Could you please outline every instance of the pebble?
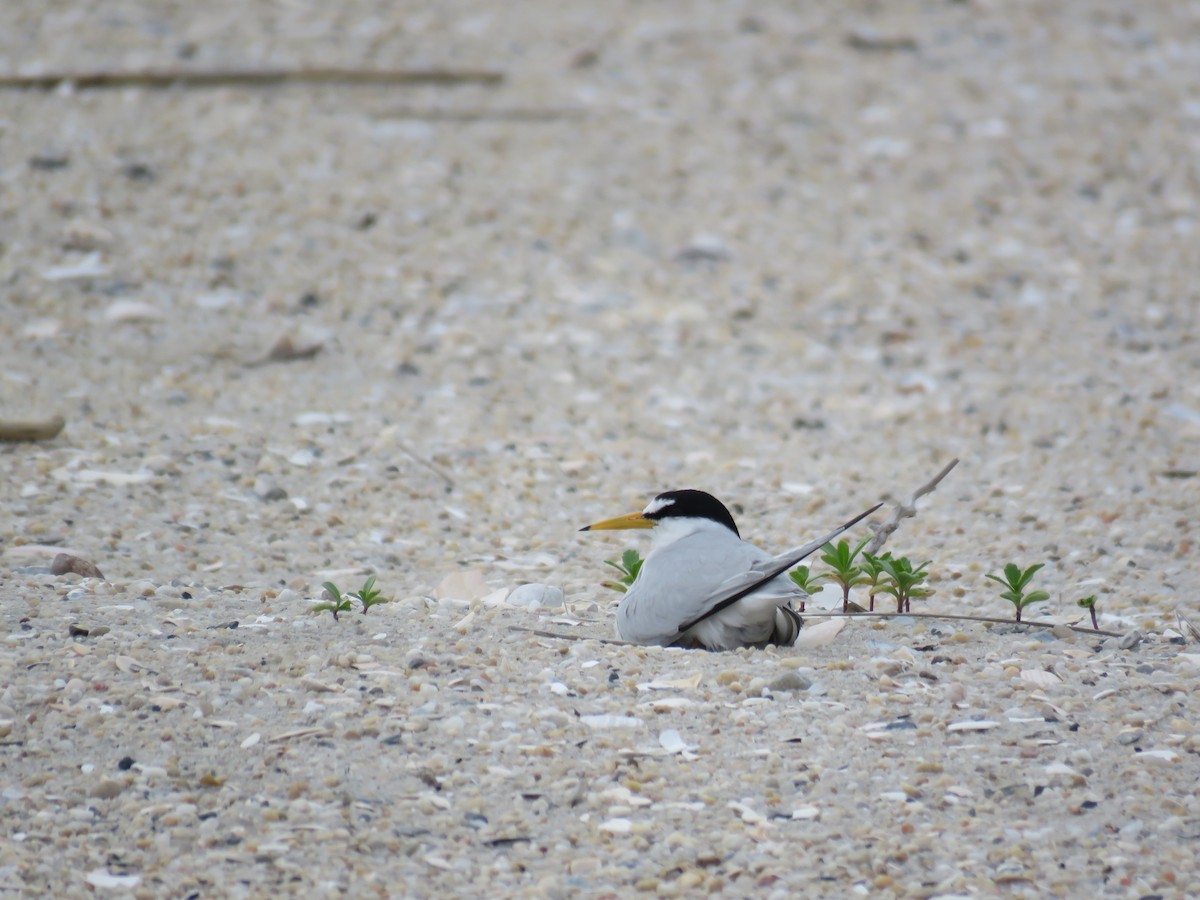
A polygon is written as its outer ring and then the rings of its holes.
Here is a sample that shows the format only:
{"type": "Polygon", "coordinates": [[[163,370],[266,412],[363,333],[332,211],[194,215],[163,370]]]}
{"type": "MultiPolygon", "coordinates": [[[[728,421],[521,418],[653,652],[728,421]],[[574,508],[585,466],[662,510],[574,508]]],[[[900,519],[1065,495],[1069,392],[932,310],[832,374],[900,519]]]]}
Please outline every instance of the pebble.
{"type": "Polygon", "coordinates": [[[161,321],[166,317],[158,307],[143,301],[125,299],[115,301],[108,305],[104,311],[103,316],[104,320],[111,324],[118,324],[161,321]]]}
{"type": "Polygon", "coordinates": [[[427,666],[430,662],[427,652],[420,648],[413,648],[406,652],[404,659],[404,667],[409,670],[419,669],[427,666]]]}
{"type": "Polygon", "coordinates": [[[64,249],[80,251],[92,251],[108,249],[115,241],[112,232],[95,223],[82,220],[75,220],[67,225],[63,231],[62,242],[64,249]]]}
{"type": "MultiPolygon", "coordinates": [[[[45,269],[41,272],[41,276],[44,280],[52,282],[80,280],[98,278],[108,274],[110,269],[105,262],[102,254],[98,251],[90,253],[79,259],[45,269]]],[[[109,318],[106,313],[105,319],[109,318]]]]}
{"type": "Polygon", "coordinates": [[[1118,644],[1119,649],[1124,650],[1128,650],[1137,646],[1143,639],[1142,633],[1139,630],[1135,629],[1128,632],[1119,639],[1118,644]]]}
{"type": "Polygon", "coordinates": [[[72,573],[87,578],[103,579],[103,575],[93,562],[70,554],[60,553],[54,557],[50,567],[51,573],[57,576],[72,573]]]}
{"type": "Polygon", "coordinates": [[[112,799],[120,795],[126,786],[124,782],[113,778],[101,778],[98,782],[93,785],[89,791],[89,795],[99,799],[112,799]]]}

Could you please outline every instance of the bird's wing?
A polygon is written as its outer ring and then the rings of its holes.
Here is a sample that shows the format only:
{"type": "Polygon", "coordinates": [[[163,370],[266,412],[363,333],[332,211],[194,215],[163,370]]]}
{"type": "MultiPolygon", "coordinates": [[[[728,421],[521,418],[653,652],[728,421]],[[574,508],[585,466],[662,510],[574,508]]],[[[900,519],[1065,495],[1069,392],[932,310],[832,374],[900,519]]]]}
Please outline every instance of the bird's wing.
{"type": "Polygon", "coordinates": [[[707,597],[700,612],[678,626],[678,634],[681,635],[702,621],[728,607],[794,566],[802,560],[880,508],[884,504],[880,503],[862,513],[825,535],[802,546],[775,557],[754,562],[746,571],[732,577],[723,583],[707,597]]]}

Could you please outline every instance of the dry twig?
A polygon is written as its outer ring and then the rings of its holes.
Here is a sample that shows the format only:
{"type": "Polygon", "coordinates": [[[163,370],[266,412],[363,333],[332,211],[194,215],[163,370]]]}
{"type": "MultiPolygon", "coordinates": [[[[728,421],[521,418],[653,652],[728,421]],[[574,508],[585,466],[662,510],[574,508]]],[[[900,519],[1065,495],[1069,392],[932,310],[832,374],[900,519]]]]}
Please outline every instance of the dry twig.
{"type": "Polygon", "coordinates": [[[1190,639],[1200,642],[1200,630],[1189,620],[1184,616],[1179,608],[1176,608],[1175,613],[1180,632],[1184,636],[1185,640],[1190,639]]]}
{"type": "MultiPolygon", "coordinates": [[[[1032,621],[1017,622],[1012,619],[994,617],[933,613],[918,613],[858,612],[844,613],[836,611],[822,612],[811,612],[803,613],[803,618],[871,618],[882,619],[897,618],[903,616],[913,618],[975,622],[987,624],[1026,626],[1047,629],[1057,628],[1059,623],[1032,621]]],[[[513,625],[509,630],[526,632],[542,637],[574,641],[587,640],[595,640],[602,643],[623,646],[640,646],[630,642],[536,629],[513,625]]],[[[1065,625],[1068,629],[1080,634],[1119,638],[1125,636],[1120,633],[1083,626],[1065,625]]]]}
{"type": "Polygon", "coordinates": [[[921,497],[935,490],[938,485],[960,461],[956,457],[928,482],[915,490],[906,501],[901,502],[896,505],[891,518],[887,521],[878,525],[870,523],[875,536],[865,551],[872,555],[877,555],[885,542],[897,529],[901,519],[916,516],[916,501],[921,497]]]}
{"type": "Polygon", "coordinates": [[[432,472],[445,482],[447,492],[452,491],[455,486],[453,478],[442,469],[430,460],[418,454],[401,440],[394,439],[394,443],[404,454],[417,463],[432,472]]]}
{"type": "MultiPolygon", "coordinates": [[[[803,613],[803,618],[843,618],[870,617],[883,619],[903,616],[914,618],[969,621],[982,623],[1036,627],[1054,629],[1059,623],[1055,623],[1023,620],[1019,622],[1009,618],[937,613],[908,613],[872,612],[868,611],[844,613],[836,611],[822,612],[809,612],[803,613]]],[[[1066,625],[1070,630],[1083,634],[1096,635],[1121,638],[1123,634],[1114,632],[1082,626],[1066,625]]]]}
{"type": "Polygon", "coordinates": [[[551,107],[463,108],[430,107],[425,108],[404,106],[380,111],[374,117],[380,120],[398,119],[467,124],[474,123],[508,122],[519,123],[541,123],[583,119],[588,117],[588,110],[571,107],[551,107]]]}
{"type": "Polygon", "coordinates": [[[271,87],[286,84],[389,85],[494,85],[504,81],[504,72],[489,70],[421,69],[363,69],[303,66],[295,68],[263,68],[200,70],[178,69],[104,70],[76,72],[62,71],[28,75],[16,74],[0,75],[0,88],[52,90],[67,82],[79,90],[142,87],[152,89],[182,88],[201,89],[236,86],[245,87],[271,87]]]}
{"type": "Polygon", "coordinates": [[[574,641],[596,641],[603,644],[622,646],[641,646],[632,643],[620,640],[557,632],[515,625],[511,625],[508,630],[523,632],[546,638],[574,641]]]}

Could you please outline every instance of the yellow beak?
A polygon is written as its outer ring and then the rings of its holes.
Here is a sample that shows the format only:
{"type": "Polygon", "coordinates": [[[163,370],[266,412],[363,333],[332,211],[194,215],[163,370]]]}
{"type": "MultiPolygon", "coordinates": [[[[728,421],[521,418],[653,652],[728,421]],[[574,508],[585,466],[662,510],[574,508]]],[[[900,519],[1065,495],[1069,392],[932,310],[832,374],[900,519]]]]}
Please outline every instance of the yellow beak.
{"type": "Polygon", "coordinates": [[[641,511],[605,520],[583,527],[580,531],[601,530],[638,529],[655,528],[655,521],[645,518],[641,511]]]}

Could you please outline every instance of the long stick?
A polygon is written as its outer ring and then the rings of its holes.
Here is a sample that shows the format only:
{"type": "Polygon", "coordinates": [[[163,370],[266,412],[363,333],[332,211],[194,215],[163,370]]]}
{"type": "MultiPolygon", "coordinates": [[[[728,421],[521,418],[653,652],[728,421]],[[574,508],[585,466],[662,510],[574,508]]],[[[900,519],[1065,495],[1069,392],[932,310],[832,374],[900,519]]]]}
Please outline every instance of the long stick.
{"type": "Polygon", "coordinates": [[[171,69],[105,70],[76,72],[62,71],[28,75],[18,74],[0,75],[0,88],[53,90],[63,83],[71,83],[78,89],[115,89],[133,87],[160,89],[179,87],[197,89],[232,86],[275,86],[287,83],[314,83],[356,85],[496,85],[504,80],[504,72],[491,70],[419,69],[359,69],[332,67],[301,67],[203,70],[171,69]]]}
{"type": "MultiPolygon", "coordinates": [[[[808,612],[801,614],[803,618],[870,618],[886,619],[904,616],[915,618],[953,620],[1008,625],[1028,626],[1049,629],[1056,628],[1059,623],[1031,621],[1016,622],[1012,619],[965,615],[929,613],[902,613],[870,612],[846,613],[832,612],[808,612]]],[[[510,626],[510,630],[527,632],[543,637],[570,640],[596,640],[602,643],[624,646],[641,646],[624,641],[568,634],[515,626],[510,626]]],[[[1081,634],[1120,638],[1124,636],[1120,633],[1080,626],[1066,625],[1073,631],[1081,634]]]]}
{"type": "MultiPolygon", "coordinates": [[[[915,618],[955,620],[1037,627],[1044,628],[1054,628],[1061,624],[1024,620],[1018,623],[1013,619],[979,616],[931,613],[919,613],[855,612],[843,613],[834,611],[826,612],[810,612],[803,613],[803,618],[816,617],[827,617],[854,618],[858,617],[893,618],[904,616],[915,618]]],[[[1122,638],[1123,634],[1088,627],[1066,625],[1072,630],[1079,633],[1099,635],[1122,638]]]]}
{"type": "Polygon", "coordinates": [[[435,474],[445,482],[447,492],[453,491],[455,484],[453,478],[442,469],[430,460],[418,454],[404,442],[398,439],[393,439],[393,443],[406,455],[411,459],[435,474]]]}
{"type": "Polygon", "coordinates": [[[955,458],[929,481],[915,490],[906,501],[902,501],[895,506],[892,516],[889,520],[878,526],[872,526],[875,535],[866,552],[872,555],[877,555],[885,542],[897,529],[902,518],[916,517],[916,501],[921,497],[935,490],[938,485],[958,463],[959,459],[955,458]]]}

